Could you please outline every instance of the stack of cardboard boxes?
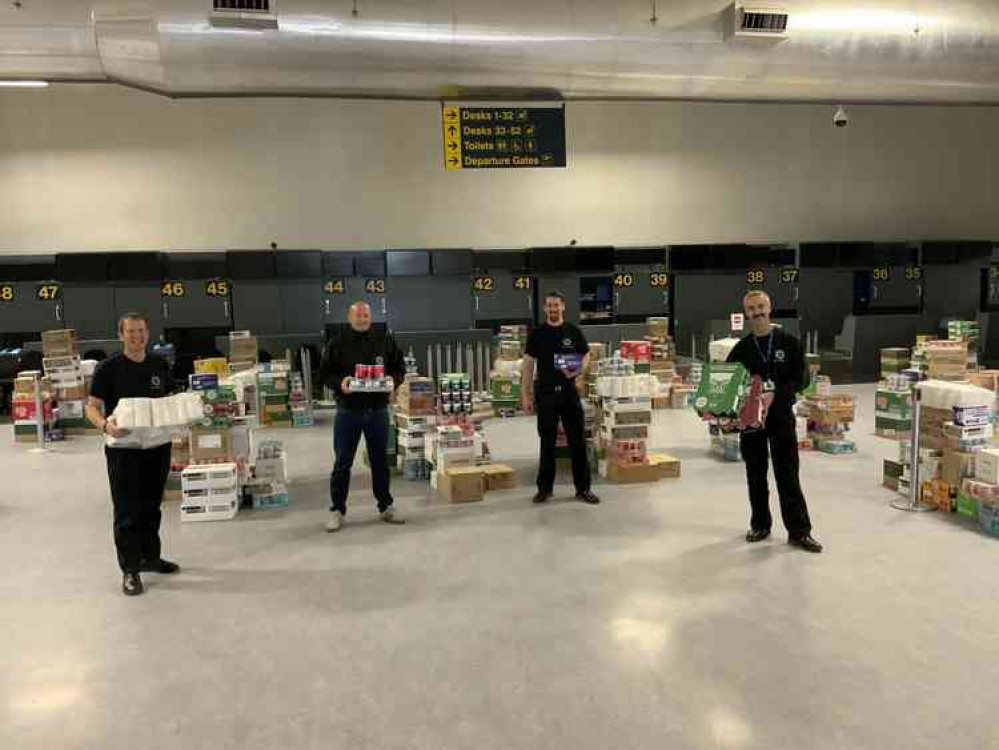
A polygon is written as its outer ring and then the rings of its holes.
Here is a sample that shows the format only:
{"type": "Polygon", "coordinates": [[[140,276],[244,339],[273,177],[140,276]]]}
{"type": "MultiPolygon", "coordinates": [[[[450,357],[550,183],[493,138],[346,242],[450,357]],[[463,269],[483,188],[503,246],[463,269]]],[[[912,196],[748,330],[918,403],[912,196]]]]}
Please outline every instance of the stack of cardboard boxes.
{"type": "Polygon", "coordinates": [[[651,355],[651,342],[622,342],[622,352],[603,362],[598,370],[597,385],[600,428],[599,440],[596,448],[597,466],[600,476],[618,483],[643,483],[678,477],[680,473],[680,461],[669,456],[649,452],[647,443],[653,416],[652,400],[660,385],[658,378],[650,374],[636,374],[651,355]],[[636,343],[643,343],[646,347],[635,347],[636,343]]]}
{"type": "Polygon", "coordinates": [[[276,360],[269,363],[258,364],[258,390],[261,407],[259,416],[261,426],[272,427],[288,427],[293,424],[293,420],[289,401],[290,389],[290,367],[288,362],[276,360]]]}
{"type": "Polygon", "coordinates": [[[289,500],[287,485],[287,470],[283,443],[275,440],[264,440],[255,448],[251,479],[246,483],[245,492],[249,498],[251,506],[255,509],[268,509],[288,506],[289,500]]]}
{"type": "Polygon", "coordinates": [[[314,425],[314,416],[311,402],[306,391],[304,376],[300,373],[296,372],[291,374],[289,382],[289,404],[293,427],[307,427],[314,425]]]}
{"type": "Polygon", "coordinates": [[[498,338],[495,347],[496,354],[490,374],[490,392],[493,411],[496,416],[513,416],[519,408],[521,392],[520,369],[522,362],[524,343],[509,331],[505,337],[502,333],[498,338]]]}
{"type": "Polygon", "coordinates": [[[822,452],[835,455],[855,452],[856,448],[855,443],[846,437],[855,417],[855,408],[853,396],[846,394],[829,394],[810,397],[802,400],[802,412],[808,421],[808,436],[814,448],[822,452]]]}
{"type": "Polygon", "coordinates": [[[914,476],[909,455],[911,445],[907,442],[900,443],[900,454],[897,461],[884,461],[884,485],[907,496],[912,481],[916,481],[923,502],[945,511],[956,509],[968,515],[977,515],[977,505],[972,501],[985,493],[980,484],[999,484],[999,468],[992,474],[991,452],[987,450],[993,436],[995,393],[969,384],[938,381],[928,381],[916,386],[922,391],[919,424],[920,454],[918,475],[914,476]]]}
{"type": "Polygon", "coordinates": [[[881,378],[885,379],[892,375],[897,375],[910,367],[911,363],[911,352],[908,348],[896,347],[889,347],[880,350],[880,362],[881,378]]]}
{"type": "Polygon", "coordinates": [[[933,340],[927,343],[925,348],[928,379],[955,382],[965,381],[968,374],[968,343],[962,340],[954,341],[933,340]]]}
{"type": "Polygon", "coordinates": [[[482,500],[485,493],[489,491],[513,488],[516,484],[515,474],[512,468],[506,465],[491,463],[481,430],[471,419],[439,416],[439,422],[431,437],[431,453],[434,469],[431,475],[431,484],[444,498],[453,503],[473,502],[482,500]]]}
{"type": "Polygon", "coordinates": [[[257,366],[259,349],[257,338],[248,331],[234,331],[229,334],[229,348],[228,367],[230,372],[240,372],[253,369],[257,366]]]}
{"type": "Polygon", "coordinates": [[[990,534],[999,535],[999,449],[983,449],[975,454],[973,478],[968,477],[963,479],[957,496],[956,511],[979,521],[983,530],[990,534]]]}
{"type": "MultiPolygon", "coordinates": [[[[471,392],[469,375],[462,373],[440,376],[436,412],[433,419],[423,422],[424,455],[432,465],[430,476],[431,486],[451,503],[473,502],[481,500],[487,491],[515,487],[515,475],[511,467],[491,463],[489,447],[483,429],[483,421],[493,415],[492,407],[487,403],[476,404],[471,392]]],[[[413,382],[408,380],[411,386],[406,407],[412,416],[413,382]]],[[[411,417],[407,424],[407,446],[413,433],[411,417]]],[[[432,392],[429,397],[425,396],[420,405],[426,408],[433,400],[432,392]]],[[[427,379],[411,379],[422,382],[427,379]]]]}
{"type": "Polygon", "coordinates": [[[181,472],[181,491],[182,495],[180,509],[182,522],[228,520],[233,519],[239,510],[240,498],[237,477],[237,468],[235,463],[215,463],[209,464],[190,465],[181,472]]]}
{"type": "Polygon", "coordinates": [[[978,356],[980,340],[980,327],[977,321],[970,321],[950,320],[948,324],[948,339],[952,341],[962,341],[966,343],[968,354],[968,369],[975,370],[978,366],[978,356]]]}
{"type": "Polygon", "coordinates": [[[509,417],[515,415],[519,409],[520,399],[520,369],[528,335],[528,327],[521,325],[503,325],[493,341],[493,362],[490,374],[490,393],[492,408],[495,416],[509,417]]]}
{"type": "Polygon", "coordinates": [[[429,441],[429,433],[435,429],[437,416],[436,397],[433,379],[415,376],[407,376],[407,378],[397,391],[394,411],[397,434],[397,448],[396,457],[397,465],[406,479],[426,479],[430,477],[430,464],[428,459],[429,441]]]}
{"type": "Polygon", "coordinates": [[[37,396],[41,397],[42,411],[41,415],[44,439],[48,440],[55,423],[55,405],[52,384],[38,371],[22,371],[15,380],[12,401],[12,416],[14,428],[14,442],[19,443],[37,443],[39,416],[37,405],[37,396]]]}
{"type": "Polygon", "coordinates": [[[80,359],[75,331],[71,329],[44,331],[42,335],[43,355],[43,366],[46,378],[51,382],[57,407],[55,429],[66,435],[80,435],[94,430],[85,416],[85,407],[89,391],[89,383],[80,359]]]}
{"type": "Polygon", "coordinates": [[[180,473],[181,501],[196,510],[185,512],[182,504],[182,520],[218,520],[233,517],[236,511],[227,509],[230,498],[228,492],[234,482],[214,483],[209,493],[187,493],[184,481],[185,473],[201,476],[203,470],[213,471],[215,467],[224,466],[234,477],[237,511],[245,491],[253,501],[254,507],[273,507],[287,503],[283,451],[278,441],[263,441],[260,446],[255,446],[253,418],[243,417],[225,418],[217,413],[203,424],[192,427],[188,436],[175,441],[172,449],[171,478],[168,482],[168,499],[173,497],[177,487],[172,483],[175,474],[180,473]],[[203,502],[207,496],[217,508],[207,508],[203,502]]]}
{"type": "Polygon", "coordinates": [[[902,439],[911,437],[913,416],[912,389],[907,381],[901,382],[891,378],[881,383],[876,390],[875,411],[875,431],[878,436],[893,439],[902,439]]]}

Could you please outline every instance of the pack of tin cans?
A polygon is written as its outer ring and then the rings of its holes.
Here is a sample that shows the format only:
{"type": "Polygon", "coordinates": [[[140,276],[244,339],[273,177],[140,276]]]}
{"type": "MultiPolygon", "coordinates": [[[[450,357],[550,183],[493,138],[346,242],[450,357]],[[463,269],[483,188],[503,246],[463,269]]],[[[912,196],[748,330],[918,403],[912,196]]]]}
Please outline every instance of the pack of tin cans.
{"type": "Polygon", "coordinates": [[[385,378],[385,371],[384,364],[379,363],[377,364],[357,364],[355,367],[355,378],[359,380],[379,380],[385,378]]]}
{"type": "Polygon", "coordinates": [[[440,409],[443,414],[460,414],[473,413],[473,402],[470,377],[466,374],[462,373],[441,375],[439,379],[439,399],[440,409]]]}

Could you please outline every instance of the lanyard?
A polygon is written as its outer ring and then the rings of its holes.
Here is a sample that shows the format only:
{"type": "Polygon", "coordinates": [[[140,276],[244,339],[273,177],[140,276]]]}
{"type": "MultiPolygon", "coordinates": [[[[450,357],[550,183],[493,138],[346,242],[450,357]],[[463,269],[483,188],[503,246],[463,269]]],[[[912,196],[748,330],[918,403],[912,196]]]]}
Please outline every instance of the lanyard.
{"type": "Polygon", "coordinates": [[[754,333],[753,339],[759,354],[764,364],[769,367],[773,350],[774,340],[774,335],[772,330],[768,335],[767,352],[765,356],[759,343],[759,339],[754,333]]]}

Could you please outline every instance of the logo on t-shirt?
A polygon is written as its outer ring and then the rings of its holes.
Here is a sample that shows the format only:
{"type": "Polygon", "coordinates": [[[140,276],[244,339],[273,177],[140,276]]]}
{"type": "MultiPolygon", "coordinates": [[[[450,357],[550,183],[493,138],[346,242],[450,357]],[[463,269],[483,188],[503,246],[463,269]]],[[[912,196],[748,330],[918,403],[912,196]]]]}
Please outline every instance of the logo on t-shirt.
{"type": "Polygon", "coordinates": [[[157,375],[152,375],[150,379],[150,385],[151,389],[156,390],[160,389],[162,387],[162,383],[161,378],[157,375]]]}
{"type": "Polygon", "coordinates": [[[564,338],[562,344],[564,348],[571,348],[573,347],[573,343],[572,339],[568,338],[564,338]]]}
{"type": "Polygon", "coordinates": [[[775,361],[783,363],[786,358],[784,350],[779,349],[775,353],[775,361]]]}

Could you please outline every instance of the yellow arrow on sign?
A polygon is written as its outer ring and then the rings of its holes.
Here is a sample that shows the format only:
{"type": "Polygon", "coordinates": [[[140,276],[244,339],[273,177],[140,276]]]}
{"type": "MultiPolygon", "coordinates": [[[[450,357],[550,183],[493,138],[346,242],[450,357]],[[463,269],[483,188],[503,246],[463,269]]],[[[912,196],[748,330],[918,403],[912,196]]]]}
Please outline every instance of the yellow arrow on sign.
{"type": "Polygon", "coordinates": [[[442,127],[445,169],[449,171],[462,170],[462,156],[460,122],[460,107],[443,107],[442,114],[442,127]]]}

